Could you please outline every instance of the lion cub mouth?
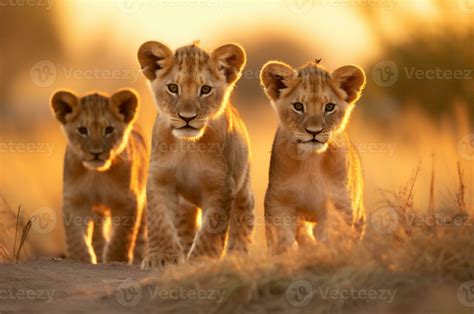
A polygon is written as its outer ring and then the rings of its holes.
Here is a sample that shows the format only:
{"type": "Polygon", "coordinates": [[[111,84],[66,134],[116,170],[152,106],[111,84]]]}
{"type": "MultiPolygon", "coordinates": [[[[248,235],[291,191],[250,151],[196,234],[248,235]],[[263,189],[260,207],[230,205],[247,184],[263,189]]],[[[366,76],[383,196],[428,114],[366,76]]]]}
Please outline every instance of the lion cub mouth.
{"type": "Polygon", "coordinates": [[[85,161],[83,161],[83,164],[87,169],[95,171],[104,171],[110,168],[111,163],[110,160],[103,160],[96,158],[91,160],[85,161]]]}
{"type": "Polygon", "coordinates": [[[184,126],[176,129],[181,130],[187,130],[185,129],[194,130],[199,130],[199,129],[192,126],[188,124],[189,125],[186,125],[184,126]]]}
{"type": "Polygon", "coordinates": [[[172,130],[172,134],[176,137],[181,139],[194,140],[199,138],[203,135],[204,131],[204,127],[200,128],[196,128],[188,124],[184,126],[179,128],[175,128],[172,130]]]}
{"type": "Polygon", "coordinates": [[[298,140],[298,143],[301,144],[326,144],[326,142],[320,141],[314,138],[313,139],[306,141],[298,140]]]}
{"type": "Polygon", "coordinates": [[[321,141],[315,138],[306,141],[302,140],[297,140],[297,145],[298,149],[303,151],[304,152],[308,152],[321,153],[327,150],[328,145],[327,142],[321,141]]]}

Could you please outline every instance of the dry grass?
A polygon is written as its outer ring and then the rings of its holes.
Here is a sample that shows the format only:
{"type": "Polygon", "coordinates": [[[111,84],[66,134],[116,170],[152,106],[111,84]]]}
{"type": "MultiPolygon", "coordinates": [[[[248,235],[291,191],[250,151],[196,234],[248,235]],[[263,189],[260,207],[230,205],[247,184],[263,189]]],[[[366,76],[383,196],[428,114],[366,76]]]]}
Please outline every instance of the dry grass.
{"type": "Polygon", "coordinates": [[[9,261],[14,260],[14,251],[13,247],[14,243],[14,237],[16,224],[14,223],[17,221],[15,216],[8,206],[3,196],[0,199],[0,262],[9,261]]]}
{"type": "Polygon", "coordinates": [[[35,220],[32,216],[25,224],[21,214],[21,206],[19,206],[16,214],[11,210],[3,196],[2,195],[0,206],[0,262],[27,260],[30,258],[30,244],[28,240],[28,235],[35,220]]]}

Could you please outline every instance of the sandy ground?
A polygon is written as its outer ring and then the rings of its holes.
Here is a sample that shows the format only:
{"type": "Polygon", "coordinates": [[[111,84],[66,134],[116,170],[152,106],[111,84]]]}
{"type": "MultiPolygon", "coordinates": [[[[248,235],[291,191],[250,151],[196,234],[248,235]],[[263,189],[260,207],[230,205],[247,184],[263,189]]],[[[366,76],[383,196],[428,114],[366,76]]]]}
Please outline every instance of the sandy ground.
{"type": "MultiPolygon", "coordinates": [[[[144,272],[136,265],[130,266],[123,263],[116,263],[92,265],[54,257],[49,258],[44,257],[37,260],[17,263],[0,263],[0,314],[9,313],[134,313],[142,312],[151,313],[219,313],[242,312],[239,308],[240,300],[244,304],[247,300],[236,297],[233,293],[231,302],[222,302],[226,296],[226,289],[213,289],[204,283],[196,283],[192,277],[185,276],[189,281],[178,282],[158,272],[144,272]]],[[[214,279],[224,274],[213,274],[214,279]]],[[[182,273],[180,268],[176,267],[175,272],[182,273]]],[[[212,286],[212,280],[203,279],[212,286]]],[[[197,271],[196,278],[204,274],[197,271]]],[[[224,275],[224,281],[230,279],[224,275]]],[[[237,278],[232,278],[229,282],[237,278]]]]}
{"type": "MultiPolygon", "coordinates": [[[[347,308],[333,304],[328,307],[326,302],[315,295],[309,298],[303,294],[293,299],[288,293],[294,283],[287,289],[287,283],[276,275],[262,274],[267,282],[256,289],[240,282],[243,277],[237,278],[233,272],[225,271],[230,265],[215,269],[214,280],[199,281],[204,272],[188,276],[185,271],[175,270],[187,279],[187,283],[175,289],[169,289],[169,278],[160,283],[160,274],[141,271],[138,266],[130,266],[118,263],[95,265],[85,264],[57,258],[42,258],[35,261],[20,263],[0,263],[0,313],[20,312],[25,313],[136,313],[140,312],[155,313],[312,313],[449,313],[471,313],[474,308],[462,306],[456,298],[456,285],[449,285],[431,280],[422,280],[417,276],[399,277],[399,288],[411,282],[406,288],[398,291],[395,302],[391,305],[386,302],[364,302],[364,306],[347,308]],[[206,282],[215,281],[219,278],[221,289],[208,290],[206,282]],[[411,285],[419,280],[417,284],[411,285]]],[[[295,289],[300,292],[307,284],[317,287],[325,278],[313,279],[308,278],[306,282],[303,276],[295,289]]],[[[341,275],[333,276],[330,281],[336,280],[341,275]]],[[[351,277],[351,273],[346,271],[344,276],[351,277]]],[[[249,279],[258,275],[250,274],[249,279]]],[[[273,268],[278,274],[278,268],[273,268]]]]}
{"type": "Polygon", "coordinates": [[[19,312],[85,312],[95,311],[120,312],[130,310],[125,299],[120,305],[120,293],[116,293],[122,283],[132,278],[138,281],[146,277],[148,273],[142,271],[136,266],[130,266],[123,264],[92,265],[54,258],[44,258],[36,261],[16,264],[12,263],[0,264],[0,313],[19,312]]]}

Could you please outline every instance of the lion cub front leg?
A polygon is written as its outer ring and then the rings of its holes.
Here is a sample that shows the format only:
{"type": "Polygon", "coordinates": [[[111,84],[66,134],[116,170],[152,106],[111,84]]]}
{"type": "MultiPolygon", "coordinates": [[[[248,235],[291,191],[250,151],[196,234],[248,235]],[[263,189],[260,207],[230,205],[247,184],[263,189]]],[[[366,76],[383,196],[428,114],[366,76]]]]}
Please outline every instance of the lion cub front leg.
{"type": "Polygon", "coordinates": [[[96,257],[93,251],[92,245],[86,241],[90,239],[92,228],[89,227],[92,225],[91,207],[84,205],[78,205],[81,203],[65,199],[63,203],[63,217],[65,229],[66,242],[68,257],[71,259],[83,262],[96,264],[97,262],[96,257]]]}
{"type": "Polygon", "coordinates": [[[96,260],[98,264],[103,262],[104,249],[106,245],[106,240],[104,236],[104,224],[105,216],[101,214],[95,214],[93,220],[94,218],[94,225],[92,235],[92,246],[94,250],[96,256],[96,260]]]}
{"type": "Polygon", "coordinates": [[[334,207],[337,211],[337,212],[345,223],[346,223],[348,227],[352,227],[354,214],[352,198],[349,191],[346,187],[343,187],[338,190],[340,191],[344,191],[337,194],[331,194],[331,202],[334,207]]]}
{"type": "Polygon", "coordinates": [[[182,247],[184,255],[189,254],[191,248],[197,231],[197,221],[198,208],[193,204],[182,198],[179,198],[179,207],[178,211],[174,214],[174,225],[177,231],[180,242],[182,247]]]}
{"type": "Polygon", "coordinates": [[[231,214],[227,247],[227,253],[247,253],[252,242],[252,234],[254,226],[254,199],[250,185],[250,181],[247,174],[246,181],[241,189],[237,193],[233,201],[231,214]]]}
{"type": "Polygon", "coordinates": [[[268,249],[271,254],[281,254],[286,252],[292,248],[296,242],[296,228],[297,218],[291,209],[289,209],[283,204],[277,200],[271,197],[267,194],[265,202],[265,227],[268,249]]]}
{"type": "Polygon", "coordinates": [[[174,214],[178,209],[178,193],[171,183],[160,182],[155,174],[150,174],[147,186],[147,217],[148,239],[149,246],[147,255],[142,264],[142,269],[148,270],[151,269],[161,269],[170,264],[176,264],[184,261],[184,255],[181,247],[176,229],[173,223],[174,214]]]}
{"type": "Polygon", "coordinates": [[[203,220],[202,225],[197,235],[189,254],[189,259],[197,259],[201,257],[220,258],[224,249],[227,231],[229,227],[230,216],[232,203],[233,201],[231,189],[229,184],[217,184],[207,189],[205,196],[203,210],[203,220]]]}
{"type": "Polygon", "coordinates": [[[119,201],[111,205],[112,234],[109,242],[105,249],[104,262],[114,262],[112,261],[130,263],[132,259],[132,254],[139,225],[141,216],[141,209],[137,199],[130,197],[125,200],[119,201]]]}
{"type": "MultiPolygon", "coordinates": [[[[299,247],[305,246],[309,245],[314,244],[314,239],[310,236],[307,224],[303,219],[299,219],[296,225],[296,240],[297,242],[299,247]]],[[[311,232],[312,234],[312,229],[311,232]]]]}
{"type": "Polygon", "coordinates": [[[148,240],[147,238],[147,234],[146,211],[146,206],[143,206],[142,212],[141,215],[140,225],[139,225],[135,242],[134,250],[133,255],[133,264],[137,264],[140,265],[144,258],[146,253],[148,240]]]}

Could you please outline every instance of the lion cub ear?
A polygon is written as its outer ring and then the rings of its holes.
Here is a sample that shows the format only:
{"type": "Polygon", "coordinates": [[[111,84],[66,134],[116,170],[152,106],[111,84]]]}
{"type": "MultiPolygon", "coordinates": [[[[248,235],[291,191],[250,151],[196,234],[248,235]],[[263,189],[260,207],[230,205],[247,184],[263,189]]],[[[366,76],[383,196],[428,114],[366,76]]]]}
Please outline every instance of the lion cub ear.
{"type": "Polygon", "coordinates": [[[290,66],[284,63],[276,61],[268,61],[262,68],[260,75],[260,80],[268,97],[275,102],[280,97],[282,90],[288,88],[290,82],[295,76],[295,70],[290,66]]]}
{"type": "Polygon", "coordinates": [[[112,108],[112,112],[116,115],[117,118],[127,123],[131,123],[135,118],[137,114],[138,110],[139,101],[136,93],[129,89],[125,89],[127,90],[122,90],[117,92],[110,97],[110,103],[112,108]]]}
{"type": "Polygon", "coordinates": [[[173,58],[173,54],[171,50],[165,45],[161,43],[154,41],[149,41],[142,44],[138,51],[137,55],[142,71],[144,75],[148,80],[153,81],[157,76],[157,71],[164,69],[170,66],[173,58]]]}
{"type": "Polygon", "coordinates": [[[225,75],[227,83],[231,84],[236,81],[237,81],[246,62],[246,54],[244,50],[240,45],[236,44],[226,44],[216,49],[211,53],[211,57],[218,65],[219,70],[225,75]]]}
{"type": "Polygon", "coordinates": [[[338,87],[342,89],[346,94],[345,102],[352,103],[358,100],[365,85],[366,81],[366,77],[364,72],[359,66],[353,65],[347,65],[339,68],[335,70],[331,73],[331,77],[338,87]]]}
{"type": "Polygon", "coordinates": [[[52,96],[51,101],[51,108],[55,117],[60,123],[65,124],[69,121],[73,119],[78,112],[78,108],[79,98],[71,92],[65,91],[58,91],[52,96]]]}

